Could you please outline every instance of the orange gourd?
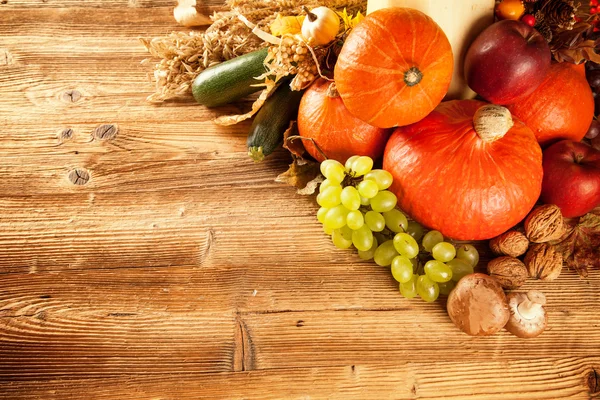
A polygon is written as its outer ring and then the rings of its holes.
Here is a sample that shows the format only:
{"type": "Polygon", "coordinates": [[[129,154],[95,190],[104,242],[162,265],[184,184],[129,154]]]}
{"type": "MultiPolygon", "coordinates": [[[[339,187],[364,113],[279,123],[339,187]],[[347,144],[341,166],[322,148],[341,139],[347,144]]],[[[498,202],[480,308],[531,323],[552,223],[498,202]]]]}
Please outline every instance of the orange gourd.
{"type": "MultiPolygon", "coordinates": [[[[334,159],[343,163],[350,157],[354,155],[363,155],[376,159],[381,156],[390,133],[389,130],[378,128],[368,124],[351,115],[344,105],[335,87],[335,83],[320,78],[307,89],[302,98],[298,113],[298,129],[301,136],[312,139],[327,158],[334,159]]],[[[304,147],[312,157],[321,162],[325,159],[321,153],[311,141],[303,140],[304,147]]]]}
{"type": "Polygon", "coordinates": [[[531,94],[508,107],[512,114],[519,118],[533,131],[542,147],[546,147],[555,142],[564,139],[579,141],[584,137],[590,125],[594,115],[594,101],[591,89],[585,78],[585,72],[582,67],[566,62],[551,65],[550,70],[542,84],[531,94]]]}
{"type": "Polygon", "coordinates": [[[370,124],[382,128],[387,128],[406,125],[419,121],[432,111],[441,101],[448,91],[453,71],[453,57],[450,43],[441,28],[428,16],[416,9],[393,7],[378,10],[370,14],[352,30],[345,42],[339,55],[334,72],[337,88],[347,108],[353,115],[370,124]]]}
{"type": "Polygon", "coordinates": [[[393,175],[394,180],[391,189],[398,197],[398,205],[418,222],[430,228],[439,230],[447,237],[462,240],[485,240],[501,234],[522,220],[532,208],[540,195],[543,174],[541,149],[530,129],[517,119],[512,119],[506,108],[474,100],[459,100],[442,103],[430,114],[418,123],[396,129],[388,141],[384,154],[383,167],[393,175]]]}

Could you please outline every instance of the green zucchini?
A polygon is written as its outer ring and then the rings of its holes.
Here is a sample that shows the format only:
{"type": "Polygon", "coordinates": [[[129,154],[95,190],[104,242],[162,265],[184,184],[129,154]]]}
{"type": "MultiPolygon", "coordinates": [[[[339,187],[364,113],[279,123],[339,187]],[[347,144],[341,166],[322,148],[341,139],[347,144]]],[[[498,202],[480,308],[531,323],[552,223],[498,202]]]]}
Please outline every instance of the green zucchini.
{"type": "Polygon", "coordinates": [[[265,82],[254,78],[264,74],[267,70],[263,63],[268,54],[268,49],[264,48],[229,60],[208,68],[199,74],[194,80],[192,84],[192,90],[193,96],[198,103],[208,107],[214,107],[224,105],[240,99],[263,88],[260,86],[253,86],[265,82]]]}
{"type": "Polygon", "coordinates": [[[254,161],[261,161],[275,150],[282,141],[284,133],[288,128],[291,121],[297,118],[298,110],[303,91],[292,91],[289,85],[290,81],[285,79],[280,85],[265,102],[257,113],[251,126],[247,141],[248,153],[254,161]]]}

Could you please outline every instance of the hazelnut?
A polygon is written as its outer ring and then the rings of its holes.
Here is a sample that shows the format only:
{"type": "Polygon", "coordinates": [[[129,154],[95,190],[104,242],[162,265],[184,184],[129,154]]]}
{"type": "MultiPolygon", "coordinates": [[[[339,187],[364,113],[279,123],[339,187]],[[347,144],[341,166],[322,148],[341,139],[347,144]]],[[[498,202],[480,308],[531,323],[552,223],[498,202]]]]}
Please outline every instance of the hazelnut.
{"type": "Polygon", "coordinates": [[[519,259],[509,256],[504,256],[492,260],[488,263],[487,268],[488,274],[496,279],[504,289],[516,289],[524,284],[528,277],[528,272],[526,267],[519,259]]]}
{"type": "Polygon", "coordinates": [[[559,239],[564,233],[566,229],[561,212],[559,207],[555,205],[543,205],[533,209],[525,220],[524,225],[526,236],[531,242],[538,243],[544,243],[553,240],[559,239]]]}
{"type": "Polygon", "coordinates": [[[557,278],[561,272],[563,264],[563,258],[561,253],[557,251],[554,246],[546,243],[532,244],[524,259],[524,262],[530,277],[542,280],[543,281],[551,281],[557,278]]]}
{"type": "Polygon", "coordinates": [[[505,255],[515,257],[525,254],[529,245],[529,241],[524,234],[515,230],[510,230],[492,239],[489,244],[491,251],[500,256],[505,255]]]}

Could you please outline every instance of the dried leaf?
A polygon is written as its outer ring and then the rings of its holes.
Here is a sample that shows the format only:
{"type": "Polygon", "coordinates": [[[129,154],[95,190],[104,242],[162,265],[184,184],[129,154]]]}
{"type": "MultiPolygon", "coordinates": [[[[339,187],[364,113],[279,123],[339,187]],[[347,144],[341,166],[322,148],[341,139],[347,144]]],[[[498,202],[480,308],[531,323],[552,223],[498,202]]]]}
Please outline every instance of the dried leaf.
{"type": "Polygon", "coordinates": [[[349,30],[353,28],[357,25],[364,19],[364,15],[359,11],[357,13],[353,18],[352,15],[347,12],[346,8],[344,8],[342,12],[337,12],[342,21],[343,29],[344,31],[349,30]]]}
{"type": "Polygon", "coordinates": [[[596,268],[600,269],[600,209],[597,209],[581,217],[566,221],[569,228],[563,237],[555,241],[551,242],[562,254],[567,266],[578,272],[580,276],[587,277],[588,269],[592,268],[596,268]]]}
{"type": "Polygon", "coordinates": [[[287,34],[294,35],[301,32],[301,28],[305,17],[304,15],[298,16],[286,16],[284,17],[280,14],[278,14],[276,19],[271,23],[270,28],[272,34],[276,36],[282,36],[287,34]]]}
{"type": "Polygon", "coordinates": [[[600,55],[595,52],[594,44],[594,40],[588,40],[578,44],[577,46],[570,48],[565,48],[559,49],[554,52],[554,57],[556,61],[563,62],[569,62],[579,64],[588,60],[598,63],[600,63],[600,55]]]}
{"type": "Polygon", "coordinates": [[[232,115],[222,116],[215,119],[214,123],[224,126],[228,126],[233,125],[250,118],[260,109],[268,97],[276,86],[276,82],[267,78],[264,83],[265,89],[261,92],[260,96],[256,99],[252,105],[252,109],[247,113],[239,115],[232,115]]]}
{"type": "Polygon", "coordinates": [[[292,121],[289,128],[284,132],[284,138],[283,147],[289,151],[292,155],[297,157],[302,158],[306,151],[303,145],[301,140],[297,140],[299,134],[297,125],[297,121],[292,121]]]}
{"type": "Polygon", "coordinates": [[[314,161],[310,161],[298,158],[294,158],[293,162],[287,171],[279,175],[274,181],[287,184],[299,188],[298,193],[304,195],[310,195],[314,193],[318,184],[323,181],[323,177],[320,174],[320,164],[314,161]]]}

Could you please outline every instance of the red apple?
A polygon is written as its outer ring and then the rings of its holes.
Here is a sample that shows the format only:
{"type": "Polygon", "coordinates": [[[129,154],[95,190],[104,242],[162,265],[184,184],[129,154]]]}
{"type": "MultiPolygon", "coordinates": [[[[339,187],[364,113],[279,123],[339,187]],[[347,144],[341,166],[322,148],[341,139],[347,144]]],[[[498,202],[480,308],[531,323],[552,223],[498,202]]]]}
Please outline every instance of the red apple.
{"type": "Polygon", "coordinates": [[[541,199],[544,203],[555,204],[560,207],[564,217],[571,218],[583,215],[600,205],[600,152],[583,143],[567,140],[563,140],[552,145],[543,152],[543,166],[544,174],[542,186],[541,199]]]}
{"type": "Polygon", "coordinates": [[[551,62],[551,53],[547,42],[541,34],[532,27],[520,21],[504,20],[493,24],[484,30],[473,42],[466,53],[464,70],[466,79],[470,88],[489,101],[496,104],[509,104],[532,93],[542,82],[549,70],[551,62]]]}

